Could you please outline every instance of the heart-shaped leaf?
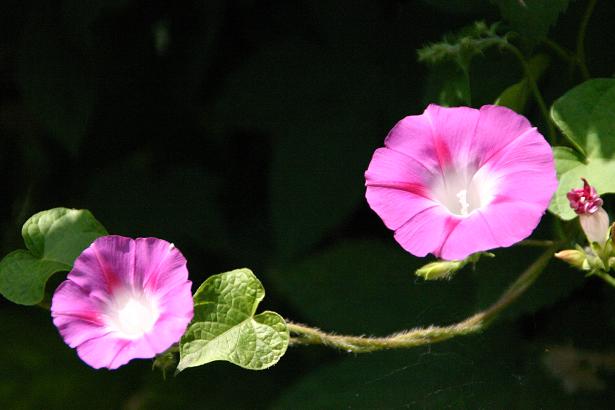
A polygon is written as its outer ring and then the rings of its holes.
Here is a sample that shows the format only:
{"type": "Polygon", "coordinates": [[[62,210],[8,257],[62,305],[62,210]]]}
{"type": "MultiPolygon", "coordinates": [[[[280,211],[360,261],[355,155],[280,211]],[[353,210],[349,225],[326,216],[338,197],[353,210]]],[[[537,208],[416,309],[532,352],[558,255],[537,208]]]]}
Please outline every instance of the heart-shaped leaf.
{"type": "Polygon", "coordinates": [[[94,217],[89,211],[63,208],[55,208],[37,213],[27,220],[22,229],[22,234],[27,250],[18,250],[10,253],[0,261],[0,293],[5,297],[15,303],[27,305],[37,304],[43,299],[46,282],[52,274],[61,271],[69,271],[76,257],[97,238],[107,234],[106,230],[94,217]]]}
{"type": "Polygon", "coordinates": [[[195,308],[193,321],[180,343],[180,361],[177,368],[178,372],[190,367],[193,367],[220,360],[228,361],[246,369],[259,370],[267,368],[275,364],[286,351],[289,339],[289,333],[284,319],[275,312],[267,311],[254,316],[256,309],[265,294],[262,284],[250,270],[243,268],[209,277],[199,288],[194,296],[195,308]]]}
{"type": "Polygon", "coordinates": [[[609,159],[615,157],[615,122],[612,115],[615,111],[615,79],[591,79],[575,87],[554,102],[551,111],[551,117],[556,124],[574,145],[590,159],[598,158],[609,159]]]}

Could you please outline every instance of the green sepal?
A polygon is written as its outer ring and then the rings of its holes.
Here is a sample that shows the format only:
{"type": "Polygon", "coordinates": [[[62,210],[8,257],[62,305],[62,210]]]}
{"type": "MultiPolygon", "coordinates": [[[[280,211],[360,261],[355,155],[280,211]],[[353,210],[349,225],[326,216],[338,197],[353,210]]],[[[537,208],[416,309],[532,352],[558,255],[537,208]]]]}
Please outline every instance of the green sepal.
{"type": "Polygon", "coordinates": [[[434,280],[451,279],[454,274],[470,263],[474,266],[479,260],[481,256],[494,257],[494,254],[487,252],[479,252],[469,256],[463,260],[440,260],[426,264],[415,271],[416,275],[421,277],[426,280],[434,280]]]}

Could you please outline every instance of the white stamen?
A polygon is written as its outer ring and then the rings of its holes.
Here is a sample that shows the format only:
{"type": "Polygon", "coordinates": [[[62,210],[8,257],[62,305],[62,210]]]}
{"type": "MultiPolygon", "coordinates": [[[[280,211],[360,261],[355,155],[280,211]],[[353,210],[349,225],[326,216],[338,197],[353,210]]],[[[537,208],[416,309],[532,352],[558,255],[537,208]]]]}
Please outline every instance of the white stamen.
{"type": "Polygon", "coordinates": [[[462,215],[467,215],[468,213],[469,204],[467,200],[467,189],[463,189],[457,193],[456,196],[459,200],[460,206],[461,204],[460,213],[462,215]]]}
{"type": "Polygon", "coordinates": [[[441,176],[435,177],[430,186],[430,191],[431,197],[441,203],[451,213],[458,216],[465,217],[469,216],[473,212],[489,203],[493,199],[494,183],[495,179],[487,178],[490,174],[482,170],[477,171],[469,165],[465,167],[456,167],[452,166],[446,169],[441,176]]]}

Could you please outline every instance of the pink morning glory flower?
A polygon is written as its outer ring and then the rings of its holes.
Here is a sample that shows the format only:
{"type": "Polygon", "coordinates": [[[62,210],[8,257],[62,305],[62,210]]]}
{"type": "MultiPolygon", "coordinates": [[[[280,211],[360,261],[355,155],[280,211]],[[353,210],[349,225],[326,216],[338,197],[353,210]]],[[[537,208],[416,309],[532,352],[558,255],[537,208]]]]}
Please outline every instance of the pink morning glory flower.
{"type": "Polygon", "coordinates": [[[130,238],[112,235],[99,238],[80,254],[64,282],[56,290],[53,296],[51,310],[54,323],[66,343],[77,350],[79,357],[91,367],[114,369],[135,358],[150,358],[164,351],[181,338],[193,316],[193,303],[185,258],[173,244],[157,238],[130,238]]]}
{"type": "Polygon", "coordinates": [[[428,106],[422,115],[409,116],[398,122],[385,139],[385,147],[376,150],[365,174],[367,190],[366,197],[370,206],[381,218],[387,227],[395,231],[395,238],[408,252],[421,257],[429,253],[448,260],[459,260],[477,252],[499,247],[507,247],[529,236],[541,219],[557,186],[553,157],[550,146],[526,118],[505,107],[497,106],[484,106],[479,109],[464,107],[445,108],[433,104],[428,106]]]}

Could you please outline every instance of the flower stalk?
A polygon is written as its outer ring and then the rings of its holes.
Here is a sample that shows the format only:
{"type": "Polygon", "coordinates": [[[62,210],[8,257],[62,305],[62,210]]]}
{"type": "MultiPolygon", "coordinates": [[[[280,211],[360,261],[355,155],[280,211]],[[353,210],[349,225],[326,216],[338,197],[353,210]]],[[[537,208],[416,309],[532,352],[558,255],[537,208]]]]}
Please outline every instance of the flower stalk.
{"type": "Polygon", "coordinates": [[[576,51],[576,59],[578,63],[581,73],[584,79],[587,80],[591,78],[591,75],[589,71],[586,63],[585,50],[585,38],[588,25],[590,19],[595,7],[597,0],[589,0],[588,4],[582,19],[579,30],[577,38],[576,51]]]}
{"type": "Polygon", "coordinates": [[[373,337],[342,335],[324,332],[319,329],[288,321],[287,326],[292,336],[290,340],[290,345],[321,345],[346,351],[350,353],[366,353],[380,350],[409,348],[441,342],[455,337],[477,333],[483,330],[497,317],[499,313],[510,305],[522,295],[536,280],[544,270],[559,244],[554,244],[542,253],[511,285],[496,302],[486,309],[473,315],[462,321],[448,326],[432,326],[407,330],[384,337],[373,337]]]}

